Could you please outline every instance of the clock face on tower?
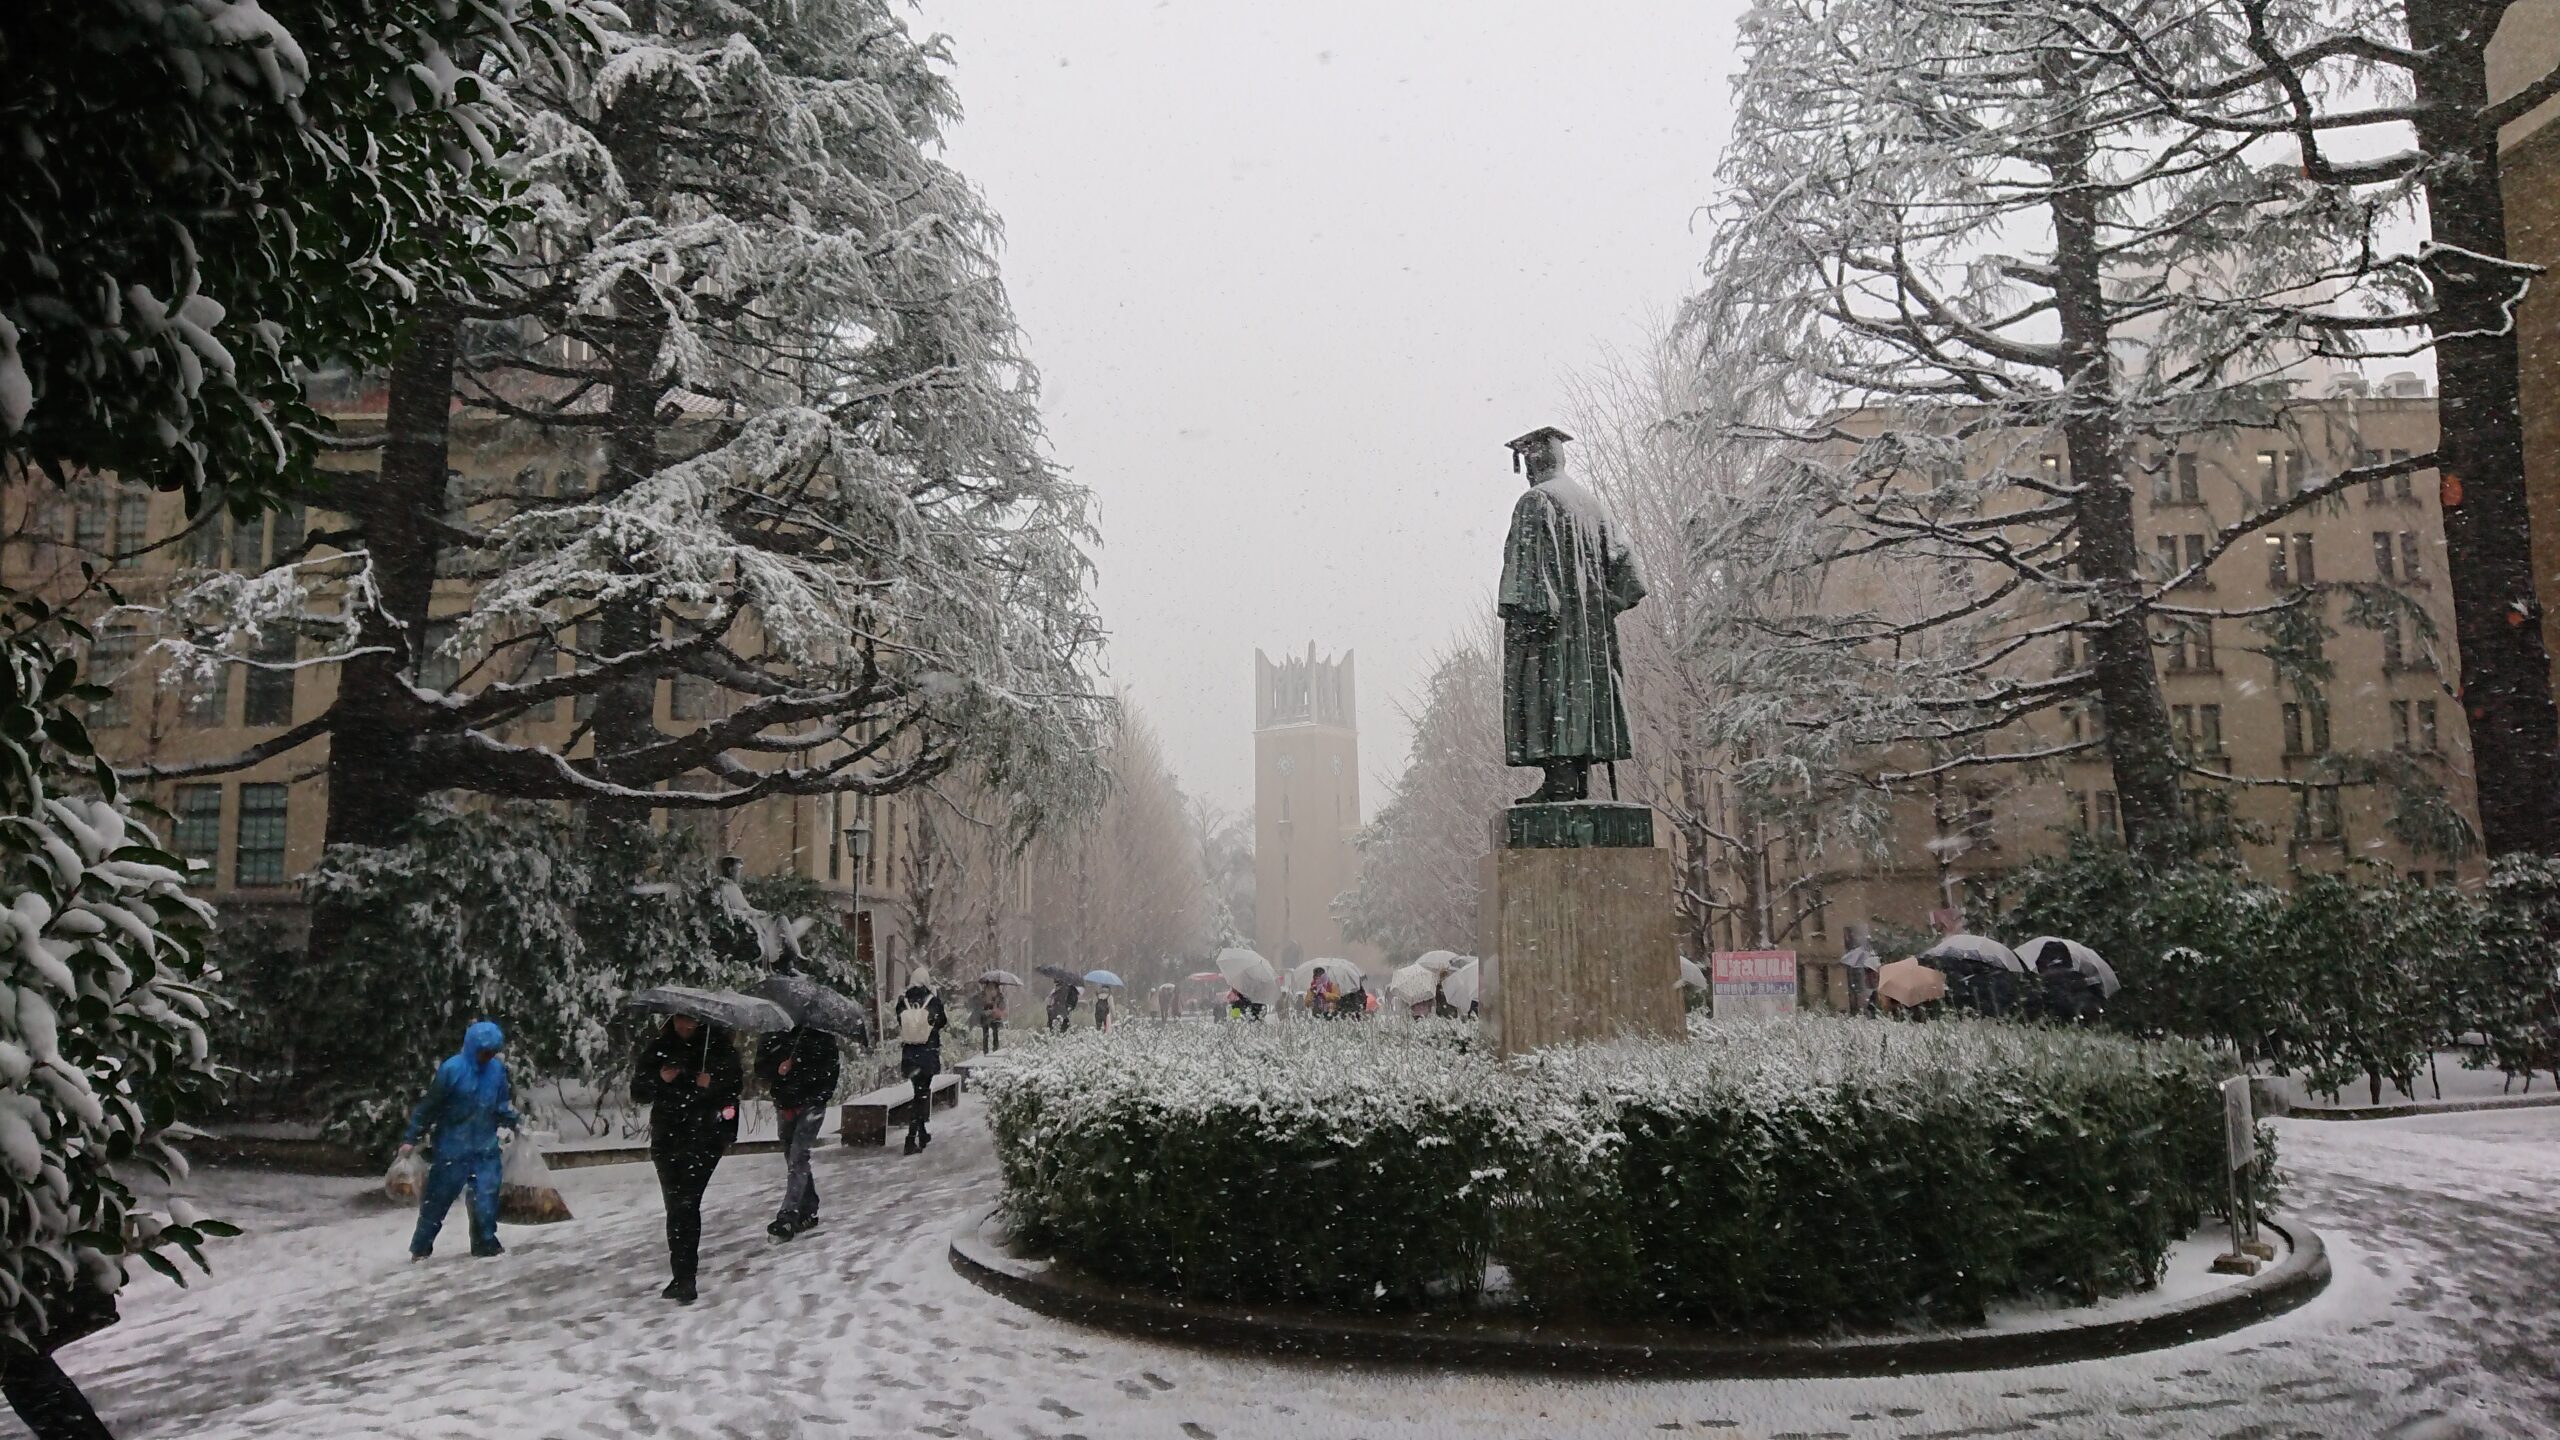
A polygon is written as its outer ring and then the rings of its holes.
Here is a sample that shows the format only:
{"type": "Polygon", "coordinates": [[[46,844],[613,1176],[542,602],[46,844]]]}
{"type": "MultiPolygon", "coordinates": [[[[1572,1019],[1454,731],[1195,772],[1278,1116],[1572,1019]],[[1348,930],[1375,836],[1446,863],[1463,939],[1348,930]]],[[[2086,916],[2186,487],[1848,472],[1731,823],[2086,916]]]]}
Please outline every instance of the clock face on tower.
{"type": "Polygon", "coordinates": [[[1342,761],[1339,755],[1330,757],[1330,768],[1333,775],[1339,777],[1342,773],[1342,761]]]}
{"type": "Polygon", "coordinates": [[[1294,756],[1284,754],[1277,759],[1276,766],[1278,773],[1284,777],[1294,774],[1295,765],[1294,756]]]}

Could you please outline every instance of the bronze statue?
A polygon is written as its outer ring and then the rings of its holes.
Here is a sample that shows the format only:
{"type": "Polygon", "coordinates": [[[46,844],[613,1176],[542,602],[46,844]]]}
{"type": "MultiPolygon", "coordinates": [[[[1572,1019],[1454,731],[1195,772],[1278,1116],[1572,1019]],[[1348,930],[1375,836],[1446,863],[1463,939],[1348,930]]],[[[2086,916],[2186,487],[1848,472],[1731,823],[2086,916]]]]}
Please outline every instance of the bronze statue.
{"type": "Polygon", "coordinates": [[[1548,425],[1509,442],[1516,470],[1525,463],[1530,490],[1514,505],[1496,608],[1504,622],[1504,708],[1506,760],[1513,767],[1543,767],[1545,782],[1519,805],[1580,801],[1589,797],[1589,767],[1630,757],[1631,737],[1625,710],[1616,616],[1636,605],[1646,593],[1630,552],[1592,494],[1564,473],[1563,446],[1572,436],[1548,425]]]}

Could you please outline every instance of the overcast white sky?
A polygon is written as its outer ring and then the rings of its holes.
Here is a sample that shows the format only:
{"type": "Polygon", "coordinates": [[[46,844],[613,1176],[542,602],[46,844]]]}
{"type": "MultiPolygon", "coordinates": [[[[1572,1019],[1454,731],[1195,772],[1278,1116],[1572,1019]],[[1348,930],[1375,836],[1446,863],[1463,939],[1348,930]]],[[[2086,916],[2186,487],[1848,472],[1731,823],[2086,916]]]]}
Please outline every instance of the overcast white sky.
{"type": "Polygon", "coordinates": [[[1157,727],[1187,788],[1234,809],[1251,803],[1252,650],[1352,649],[1358,655],[1365,804],[1375,810],[1409,740],[1399,714],[1433,655],[1488,605],[1501,531],[1517,488],[1502,441],[1560,416],[1565,377],[1609,344],[1630,342],[1686,292],[1703,244],[1695,222],[1727,124],[1737,0],[1364,0],[925,0],[918,28],[952,36],[967,116],[951,152],[1008,223],[1006,274],[1043,377],[1054,447],[1101,503],[1100,603],[1113,632],[1109,669],[1157,727]]]}

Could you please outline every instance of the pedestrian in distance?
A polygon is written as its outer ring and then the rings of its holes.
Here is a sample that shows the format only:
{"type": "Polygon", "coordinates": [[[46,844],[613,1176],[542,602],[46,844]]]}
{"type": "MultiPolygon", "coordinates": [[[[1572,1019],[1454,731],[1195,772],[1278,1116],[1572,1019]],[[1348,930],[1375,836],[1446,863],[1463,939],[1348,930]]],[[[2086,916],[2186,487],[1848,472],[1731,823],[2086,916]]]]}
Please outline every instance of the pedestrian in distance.
{"type": "Polygon", "coordinates": [[[1340,993],[1339,986],[1334,981],[1325,967],[1318,966],[1312,972],[1306,997],[1307,1013],[1313,1018],[1331,1018],[1340,993]]]}
{"type": "Polygon", "coordinates": [[[429,1140],[433,1155],[422,1189],[419,1213],[409,1249],[413,1262],[427,1259],[454,1200],[466,1194],[472,1255],[486,1258],[502,1253],[497,1226],[503,1162],[498,1130],[519,1131],[521,1120],[511,1101],[511,1081],[499,1052],[506,1038],[497,1023],[484,1019],[468,1025],[460,1050],[440,1063],[423,1098],[414,1109],[398,1150],[403,1157],[413,1153],[422,1138],[429,1140]]]}
{"type": "Polygon", "coordinates": [[[1097,1031],[1109,1030],[1112,1011],[1112,1000],[1109,990],[1098,990],[1094,1006],[1094,1024],[1097,1031]]]}
{"type": "Polygon", "coordinates": [[[788,1241],[817,1224],[820,1201],[811,1169],[811,1154],[822,1136],[828,1103],[836,1092],[840,1076],[840,1056],[833,1036],[806,1025],[765,1037],[759,1042],[756,1069],[776,1105],[778,1134],[787,1164],[784,1202],[767,1230],[776,1240],[788,1241]]]}
{"type": "Polygon", "coordinates": [[[650,1106],[651,1156],[662,1192],[672,1279],[661,1295],[686,1305],[695,1301],[703,1197],[716,1166],[738,1133],[738,1104],[745,1077],[735,1048],[726,1033],[696,1016],[673,1015],[634,1062],[632,1100],[650,1106]]]}
{"type": "Polygon", "coordinates": [[[979,1030],[982,1053],[992,1054],[999,1052],[1005,1016],[1005,999],[1003,985],[994,981],[982,981],[975,1005],[975,1021],[979,1030]]]}
{"type": "Polygon", "coordinates": [[[943,1002],[924,984],[912,984],[897,1003],[894,1021],[901,1045],[901,1072],[914,1083],[914,1104],[903,1153],[912,1155],[928,1147],[932,1138],[928,1127],[932,1082],[941,1069],[940,1040],[949,1020],[943,1002]]]}

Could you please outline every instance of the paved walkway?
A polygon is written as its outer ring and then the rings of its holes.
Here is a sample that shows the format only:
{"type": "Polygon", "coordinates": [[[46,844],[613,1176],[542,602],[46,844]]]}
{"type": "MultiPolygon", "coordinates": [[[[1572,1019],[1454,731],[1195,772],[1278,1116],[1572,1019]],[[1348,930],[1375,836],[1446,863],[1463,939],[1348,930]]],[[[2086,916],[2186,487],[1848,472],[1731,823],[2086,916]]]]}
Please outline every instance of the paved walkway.
{"type": "Polygon", "coordinates": [[[485,1263],[454,1253],[411,1267],[401,1253],[410,1217],[358,1198],[359,1183],[228,1173],[206,1175],[198,1189],[256,1232],[215,1250],[218,1274],[183,1292],[147,1279],[127,1301],[127,1322],[64,1353],[125,1440],[262,1436],[716,1437],[887,1435],[991,1440],[1630,1436],[1645,1433],[1798,1440],[1940,1440],[2001,1436],[2282,1438],[2560,1436],[2560,1110],[2284,1127],[2297,1208],[2329,1235],[2341,1274],[2329,1293],[2302,1311],[2230,1338],[2115,1360],[1991,1374],[1855,1381],[1571,1382],[1268,1362],[1117,1338],[1023,1313],[957,1279],[943,1256],[949,1227],[995,1193],[991,1155],[972,1100],[925,1156],[831,1150],[821,1160],[827,1224],[789,1247],[762,1237],[781,1163],[769,1156],[725,1163],[709,1199],[703,1302],[686,1310],[664,1303],[659,1201],[645,1165],[563,1172],[577,1221],[506,1232],[511,1254],[485,1263]]]}

